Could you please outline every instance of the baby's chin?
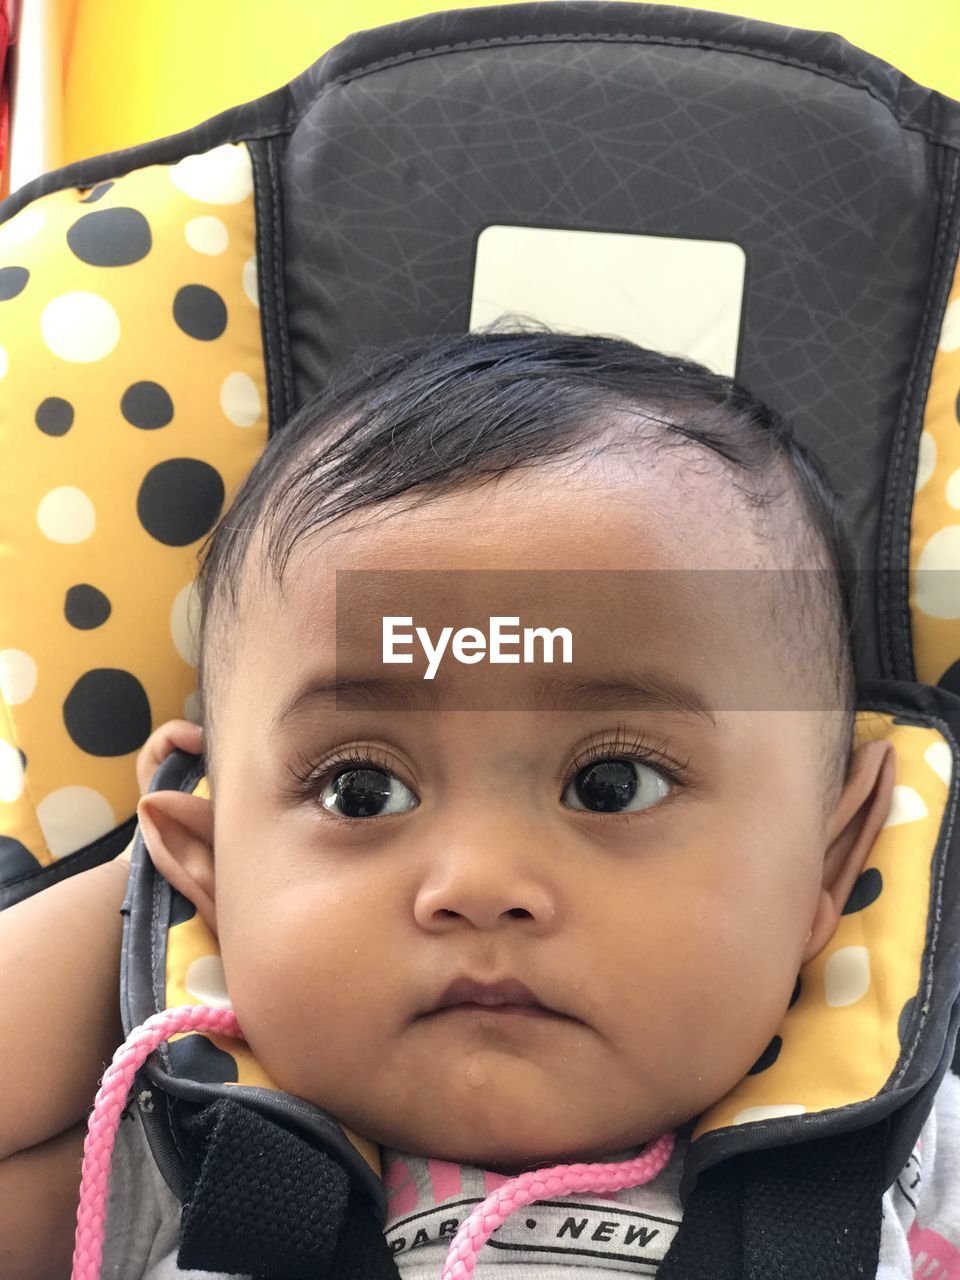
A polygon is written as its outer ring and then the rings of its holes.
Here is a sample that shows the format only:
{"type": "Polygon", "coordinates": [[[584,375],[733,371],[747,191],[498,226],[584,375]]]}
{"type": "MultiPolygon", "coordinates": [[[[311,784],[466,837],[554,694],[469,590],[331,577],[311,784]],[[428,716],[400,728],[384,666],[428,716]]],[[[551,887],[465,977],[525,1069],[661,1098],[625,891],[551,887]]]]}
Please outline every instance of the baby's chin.
{"type": "MultiPolygon", "coordinates": [[[[381,1141],[382,1146],[411,1155],[437,1159],[478,1168],[507,1176],[514,1176],[531,1170],[563,1164],[632,1158],[645,1145],[670,1129],[669,1125],[645,1132],[642,1125],[627,1134],[621,1134],[606,1141],[593,1141],[585,1145],[557,1143],[560,1136],[556,1131],[538,1141],[533,1134],[526,1146],[514,1137],[505,1143],[492,1140],[478,1141],[476,1134],[463,1134],[452,1131],[449,1126],[439,1127],[427,1133],[391,1130],[390,1141],[381,1141]]],[[[684,1142],[693,1133],[698,1117],[694,1116],[673,1128],[676,1140],[684,1142]]]]}
{"type": "Polygon", "coordinates": [[[509,1176],[529,1170],[561,1164],[599,1160],[622,1153],[624,1159],[671,1127],[659,1117],[636,1114],[603,1114],[599,1100],[581,1097],[574,1102],[559,1093],[553,1097],[545,1090],[524,1097],[490,1083],[489,1087],[476,1086],[475,1096],[454,1100],[427,1088],[412,1106],[409,1102],[390,1116],[366,1114],[355,1129],[390,1150],[489,1170],[509,1176]]]}
{"type": "Polygon", "coordinates": [[[387,1149],[511,1175],[528,1169],[632,1155],[650,1141],[688,1121],[699,1098],[664,1097],[653,1082],[638,1080],[639,1073],[607,1060],[598,1063],[591,1056],[521,1054],[514,1046],[491,1045],[466,1047],[461,1044],[433,1054],[395,1059],[382,1055],[360,1089],[351,1075],[328,1077],[323,1106],[351,1131],[387,1149]]]}

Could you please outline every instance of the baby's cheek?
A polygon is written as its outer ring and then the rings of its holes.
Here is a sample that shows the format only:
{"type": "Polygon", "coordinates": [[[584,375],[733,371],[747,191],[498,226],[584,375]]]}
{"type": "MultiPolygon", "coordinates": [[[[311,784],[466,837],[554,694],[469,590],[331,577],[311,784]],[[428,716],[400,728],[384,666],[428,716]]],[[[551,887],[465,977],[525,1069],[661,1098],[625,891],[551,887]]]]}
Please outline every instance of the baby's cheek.
{"type": "Polygon", "coordinates": [[[752,928],[753,910],[724,909],[725,902],[690,894],[683,927],[677,919],[673,936],[661,934],[662,945],[646,956],[646,963],[618,980],[622,1032],[640,1079],[655,1080],[665,1096],[687,1092],[691,1115],[720,1098],[748,1072],[782,1022],[796,979],[791,943],[752,928]]]}
{"type": "Polygon", "coordinates": [[[294,909],[263,912],[221,935],[221,949],[235,1011],[255,1055],[279,1085],[305,1098],[328,1090],[327,1082],[356,1069],[357,1059],[375,1054],[377,1028],[384,1023],[384,1012],[379,1006],[384,983],[366,966],[375,962],[377,954],[320,912],[299,905],[294,909]]]}

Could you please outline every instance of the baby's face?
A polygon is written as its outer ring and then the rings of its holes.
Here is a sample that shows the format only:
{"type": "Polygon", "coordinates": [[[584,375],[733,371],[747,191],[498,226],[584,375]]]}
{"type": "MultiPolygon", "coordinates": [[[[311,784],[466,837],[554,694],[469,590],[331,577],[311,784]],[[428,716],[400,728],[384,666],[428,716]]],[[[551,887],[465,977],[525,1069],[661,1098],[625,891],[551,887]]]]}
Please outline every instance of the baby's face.
{"type": "MultiPolygon", "coordinates": [[[[462,700],[423,711],[340,706],[331,698],[310,703],[275,733],[268,728],[305,682],[349,674],[351,654],[336,651],[335,571],[392,569],[683,570],[766,564],[747,520],[715,475],[685,475],[680,457],[640,476],[593,465],[574,476],[531,470],[329,538],[326,531],[298,548],[286,574],[285,599],[268,586],[246,584],[236,666],[218,708],[218,768],[215,820],[215,921],[230,995],[251,1049],[280,1086],[326,1109],[356,1132],[394,1148],[504,1169],[621,1151],[692,1119],[739,1082],[766,1048],[788,1007],[820,896],[826,836],[822,783],[822,716],[806,712],[715,709],[712,717],[655,702],[605,703],[578,711],[464,710],[462,700]],[[531,1013],[463,1006],[430,1012],[457,977],[522,983],[550,1010],[531,1013]],[[584,744],[595,761],[623,755],[636,740],[655,743],[662,759],[584,777],[584,744]],[[389,797],[380,816],[357,816],[372,775],[332,780],[364,759],[389,797]],[[296,769],[329,765],[313,794],[294,796],[296,769]]],[[[704,599],[681,590],[643,634],[611,613],[610,648],[622,680],[658,677],[690,687],[709,703],[711,682],[760,680],[775,662],[749,617],[760,599],[704,599]]],[[[481,678],[479,667],[447,665],[436,683],[481,678]]],[[[403,676],[403,666],[358,674],[403,676]]]]}

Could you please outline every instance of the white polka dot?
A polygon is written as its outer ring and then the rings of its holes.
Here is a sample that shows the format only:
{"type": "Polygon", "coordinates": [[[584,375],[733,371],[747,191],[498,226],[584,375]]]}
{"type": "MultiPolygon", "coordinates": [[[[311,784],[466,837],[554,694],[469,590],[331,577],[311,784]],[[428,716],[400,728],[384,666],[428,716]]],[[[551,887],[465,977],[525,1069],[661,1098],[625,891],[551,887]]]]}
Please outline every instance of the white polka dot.
{"type": "Polygon", "coordinates": [[[956,509],[960,509],[960,468],[949,476],[946,483],[945,490],[946,501],[951,508],[956,509]]]}
{"type": "Polygon", "coordinates": [[[188,156],[170,168],[170,177],[175,186],[185,194],[200,202],[216,204],[235,204],[249,196],[253,189],[252,167],[246,145],[223,144],[203,154],[188,156]]]}
{"type": "Polygon", "coordinates": [[[240,427],[251,427],[261,416],[261,404],[258,389],[252,377],[242,372],[233,372],[226,376],[220,391],[220,402],[223,412],[231,422],[240,427]]]}
{"type": "Polygon", "coordinates": [[[0,694],[8,706],[18,705],[27,701],[34,693],[37,679],[37,665],[34,659],[24,651],[12,648],[0,651],[0,694]]]}
{"type": "Polygon", "coordinates": [[[179,654],[188,665],[197,667],[199,653],[199,635],[200,601],[195,581],[178,591],[172,607],[169,622],[172,639],[179,654]]]}
{"type": "Polygon", "coordinates": [[[951,750],[947,743],[942,741],[931,744],[924,753],[924,760],[947,787],[950,783],[953,763],[951,750]]]}
{"type": "Polygon", "coordinates": [[[45,226],[45,214],[39,207],[29,206],[0,226],[0,248],[11,247],[33,238],[45,226]]]}
{"type": "Polygon", "coordinates": [[[925,430],[921,434],[918,452],[918,464],[915,485],[915,492],[919,491],[926,483],[935,469],[937,456],[936,444],[933,436],[925,430]]]}
{"type": "Polygon", "coordinates": [[[948,304],[945,313],[939,341],[940,349],[945,352],[950,352],[960,348],[960,298],[956,298],[948,304]]]}
{"type": "Polygon", "coordinates": [[[188,245],[196,251],[209,255],[218,255],[225,251],[229,242],[228,229],[221,219],[211,216],[202,216],[190,220],[185,227],[185,235],[188,245]]]}
{"type": "Polygon", "coordinates": [[[37,816],[50,852],[56,859],[83,847],[111,831],[117,826],[116,818],[110,805],[103,795],[91,788],[77,785],[60,788],[44,797],[37,806],[37,816]]]}
{"type": "Polygon", "coordinates": [[[889,814],[883,826],[891,827],[922,819],[928,816],[928,810],[920,794],[911,786],[898,784],[893,787],[891,803],[889,814]]]}
{"type": "Polygon", "coordinates": [[[7,350],[0,344],[0,379],[3,379],[7,374],[9,366],[9,360],[7,350]]]}
{"type": "Polygon", "coordinates": [[[0,739],[0,802],[13,803],[20,798],[23,791],[24,775],[21,756],[14,746],[5,740],[0,739]]]}
{"type": "Polygon", "coordinates": [[[846,1006],[858,1002],[868,991],[871,981],[869,952],[865,946],[848,946],[835,951],[826,961],[824,977],[826,1002],[833,1007],[846,1006]]]}
{"type": "Polygon", "coordinates": [[[197,725],[202,725],[203,721],[203,710],[201,694],[199,690],[195,690],[187,696],[184,702],[183,714],[184,718],[197,725]]]}
{"type": "Polygon", "coordinates": [[[951,619],[960,618],[960,538],[960,525],[949,525],[934,533],[921,550],[917,563],[914,600],[917,608],[928,616],[941,619],[951,619]]]}
{"type": "Polygon", "coordinates": [[[244,264],[242,276],[243,289],[248,298],[255,306],[259,306],[258,289],[257,259],[254,255],[244,264]]]}
{"type": "Polygon", "coordinates": [[[92,535],[96,525],[95,509],[91,500],[82,490],[73,486],[64,486],[48,492],[40,502],[37,509],[37,523],[44,535],[52,541],[63,544],[73,544],[85,541],[92,535]]]}
{"type": "Polygon", "coordinates": [[[226,986],[225,974],[221,958],[217,955],[200,956],[189,965],[185,978],[184,985],[187,992],[202,1003],[221,1008],[233,1008],[226,986]]]}
{"type": "Polygon", "coordinates": [[[735,1115],[733,1123],[737,1124],[748,1123],[771,1119],[776,1119],[804,1114],[807,1109],[805,1105],[799,1104],[773,1104],[746,1108],[735,1115]]]}
{"type": "Polygon", "coordinates": [[[41,331],[45,342],[54,354],[67,361],[78,363],[90,363],[102,359],[116,347],[120,337],[120,323],[116,311],[105,298],[90,292],[79,291],[60,295],[44,308],[40,319],[41,331]]]}

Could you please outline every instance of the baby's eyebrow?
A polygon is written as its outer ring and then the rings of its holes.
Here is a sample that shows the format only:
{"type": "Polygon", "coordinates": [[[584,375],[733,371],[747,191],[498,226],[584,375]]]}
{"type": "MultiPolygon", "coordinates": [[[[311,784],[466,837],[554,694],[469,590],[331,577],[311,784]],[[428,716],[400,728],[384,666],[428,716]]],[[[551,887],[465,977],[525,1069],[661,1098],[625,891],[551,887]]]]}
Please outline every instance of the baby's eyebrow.
{"type": "Polygon", "coordinates": [[[539,681],[539,693],[553,704],[548,709],[567,711],[609,711],[621,709],[653,709],[707,720],[716,728],[715,713],[703,696],[693,687],[664,674],[650,671],[613,678],[573,679],[545,676],[539,681]]]}
{"type": "Polygon", "coordinates": [[[382,710],[388,706],[394,709],[439,709],[440,693],[436,685],[393,677],[354,677],[321,675],[308,679],[270,721],[269,731],[272,736],[278,736],[289,722],[298,720],[318,704],[326,703],[335,708],[349,707],[359,710],[382,710]]]}
{"type": "MultiPolygon", "coordinates": [[[[655,710],[685,717],[707,720],[716,728],[715,712],[697,689],[661,672],[648,671],[629,675],[591,679],[550,675],[540,676],[517,691],[517,705],[543,710],[574,712],[629,710],[655,710]]],[[[324,674],[307,679],[269,722],[270,736],[279,736],[291,721],[296,721],[320,704],[326,703],[336,708],[374,711],[440,709],[443,686],[435,682],[383,676],[331,676],[324,674]]]]}

